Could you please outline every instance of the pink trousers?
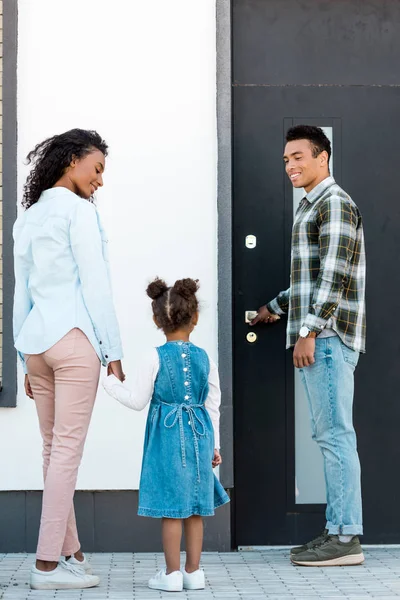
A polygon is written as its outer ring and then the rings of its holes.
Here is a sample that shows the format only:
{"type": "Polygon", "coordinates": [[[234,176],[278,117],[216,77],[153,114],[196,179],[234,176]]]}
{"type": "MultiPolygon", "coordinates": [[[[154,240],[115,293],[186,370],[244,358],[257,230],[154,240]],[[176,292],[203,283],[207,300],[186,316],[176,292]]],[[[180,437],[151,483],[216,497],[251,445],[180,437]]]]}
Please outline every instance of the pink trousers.
{"type": "Polygon", "coordinates": [[[46,352],[38,355],[25,355],[29,379],[36,405],[43,442],[43,463],[44,487],[41,519],[37,552],[37,560],[59,561],[60,555],[68,556],[77,552],[80,548],[73,504],[73,500],[79,467],[96,396],[100,372],[100,361],[93,347],[81,330],[75,328],[46,352]]]}

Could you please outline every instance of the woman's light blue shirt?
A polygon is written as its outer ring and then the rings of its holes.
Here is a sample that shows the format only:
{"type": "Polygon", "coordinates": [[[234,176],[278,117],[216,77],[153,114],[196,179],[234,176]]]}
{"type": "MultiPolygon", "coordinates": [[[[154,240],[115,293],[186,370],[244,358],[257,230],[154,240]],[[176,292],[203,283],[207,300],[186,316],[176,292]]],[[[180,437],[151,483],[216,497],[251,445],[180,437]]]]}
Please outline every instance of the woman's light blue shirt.
{"type": "Polygon", "coordinates": [[[15,290],[13,323],[15,344],[26,372],[24,354],[39,354],[49,349],[73,328],[81,329],[94,347],[103,365],[122,358],[122,349],[118,324],[113,304],[108,262],[107,240],[95,206],[62,186],[44,191],[39,200],[19,217],[14,226],[14,244],[15,290]]]}

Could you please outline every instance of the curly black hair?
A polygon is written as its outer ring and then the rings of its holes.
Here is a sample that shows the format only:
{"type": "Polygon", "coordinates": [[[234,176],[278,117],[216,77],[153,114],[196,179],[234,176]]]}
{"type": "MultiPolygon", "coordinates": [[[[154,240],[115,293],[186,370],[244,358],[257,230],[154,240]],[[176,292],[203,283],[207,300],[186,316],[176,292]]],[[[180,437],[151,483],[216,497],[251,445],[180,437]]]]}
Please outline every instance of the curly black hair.
{"type": "Polygon", "coordinates": [[[85,130],[76,128],[47,139],[40,143],[28,154],[27,159],[28,164],[33,164],[33,168],[27,178],[23,193],[22,206],[27,209],[37,202],[42,192],[52,187],[62,176],[74,158],[81,158],[96,150],[101,151],[106,157],[108,153],[108,146],[98,133],[92,130],[85,130]]]}
{"type": "Polygon", "coordinates": [[[156,278],[147,288],[147,295],[153,300],[152,304],[153,312],[158,324],[165,333],[172,333],[190,324],[191,320],[198,310],[198,301],[196,294],[199,287],[198,281],[188,278],[176,281],[173,287],[169,287],[161,278],[156,278]]]}
{"type": "Polygon", "coordinates": [[[286,142],[294,141],[302,139],[305,139],[309,141],[312,147],[312,152],[314,159],[325,150],[328,154],[328,164],[331,156],[331,144],[324,132],[320,127],[305,125],[299,125],[291,128],[287,131],[286,138],[286,142]]]}

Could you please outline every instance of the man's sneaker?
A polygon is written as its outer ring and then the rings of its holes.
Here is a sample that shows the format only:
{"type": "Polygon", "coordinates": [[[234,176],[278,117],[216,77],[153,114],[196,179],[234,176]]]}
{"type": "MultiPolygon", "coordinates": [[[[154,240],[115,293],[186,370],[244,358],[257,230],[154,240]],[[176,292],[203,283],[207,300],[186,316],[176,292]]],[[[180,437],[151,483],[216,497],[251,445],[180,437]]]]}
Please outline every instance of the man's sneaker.
{"type": "Polygon", "coordinates": [[[205,576],[203,570],[199,569],[191,573],[187,573],[183,567],[182,571],[183,579],[183,588],[189,590],[199,590],[205,588],[205,576]]]}
{"type": "Polygon", "coordinates": [[[328,537],[329,533],[328,534],[328,529],[325,529],[321,534],[314,539],[304,545],[292,548],[290,552],[291,556],[294,555],[304,552],[309,549],[313,547],[323,541],[328,537]]]}
{"type": "Polygon", "coordinates": [[[82,561],[77,560],[74,556],[71,556],[67,561],[63,556],[63,559],[67,562],[72,565],[81,567],[87,574],[92,574],[92,568],[90,564],[87,559],[85,554],[83,554],[84,560],[82,561]]]}
{"type": "Polygon", "coordinates": [[[340,542],[338,535],[331,535],[318,544],[303,552],[291,556],[291,560],[294,564],[302,566],[316,566],[320,567],[337,566],[346,566],[362,564],[365,560],[358,536],[354,536],[349,543],[340,542]]]}
{"type": "Polygon", "coordinates": [[[148,587],[152,589],[156,589],[164,591],[174,591],[178,592],[183,590],[183,576],[181,571],[175,571],[167,575],[166,573],[166,569],[163,569],[150,579],[148,583],[148,587]]]}
{"type": "Polygon", "coordinates": [[[39,590],[77,589],[83,589],[97,586],[99,583],[99,577],[91,575],[85,573],[83,569],[70,564],[66,561],[61,561],[53,571],[47,572],[38,570],[34,565],[31,570],[30,585],[32,589],[39,590]]]}

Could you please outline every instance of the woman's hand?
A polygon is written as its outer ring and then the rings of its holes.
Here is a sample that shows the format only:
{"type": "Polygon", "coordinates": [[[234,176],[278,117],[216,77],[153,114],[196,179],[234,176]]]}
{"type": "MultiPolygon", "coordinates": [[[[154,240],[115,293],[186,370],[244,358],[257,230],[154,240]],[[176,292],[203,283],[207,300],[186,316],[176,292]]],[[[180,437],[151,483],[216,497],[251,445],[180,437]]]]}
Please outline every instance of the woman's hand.
{"type": "Polygon", "coordinates": [[[26,394],[29,398],[34,399],[34,398],[31,386],[28,375],[26,373],[25,375],[25,379],[24,383],[25,391],[26,394]]]}
{"type": "Polygon", "coordinates": [[[214,452],[214,457],[212,463],[212,467],[214,468],[222,463],[222,458],[218,449],[215,449],[214,452]]]}
{"type": "Polygon", "coordinates": [[[126,377],[122,369],[122,365],[121,360],[116,360],[118,361],[112,361],[108,364],[107,369],[107,374],[108,376],[113,374],[114,375],[123,383],[126,377]]]}

